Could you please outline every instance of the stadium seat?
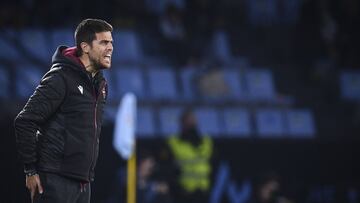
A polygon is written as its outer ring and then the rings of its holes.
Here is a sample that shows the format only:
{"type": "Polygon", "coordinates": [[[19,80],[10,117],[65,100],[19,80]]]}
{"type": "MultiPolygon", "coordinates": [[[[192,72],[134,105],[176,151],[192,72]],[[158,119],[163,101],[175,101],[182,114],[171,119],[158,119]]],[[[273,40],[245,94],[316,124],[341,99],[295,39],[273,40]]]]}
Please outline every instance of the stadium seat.
{"type": "Polygon", "coordinates": [[[245,81],[248,93],[249,99],[250,99],[256,102],[259,101],[270,101],[274,100],[275,96],[274,82],[273,81],[272,75],[270,70],[262,69],[258,69],[256,70],[248,70],[245,74],[245,81]]]}
{"type": "Polygon", "coordinates": [[[146,107],[139,107],[137,111],[137,118],[136,131],[136,135],[142,138],[152,137],[156,135],[155,126],[154,118],[155,120],[155,118],[153,109],[146,107]]]}
{"type": "Polygon", "coordinates": [[[223,72],[224,78],[227,85],[228,86],[230,95],[229,96],[230,99],[240,100],[244,100],[246,96],[244,90],[243,83],[242,83],[239,71],[236,69],[224,69],[223,72]]]}
{"type": "Polygon", "coordinates": [[[119,98],[127,92],[131,92],[141,99],[145,97],[144,80],[143,74],[141,70],[142,69],[140,69],[136,67],[125,67],[127,68],[113,70],[114,73],[115,71],[115,81],[114,81],[116,85],[114,89],[116,90],[115,95],[114,93],[115,98],[119,98]]]}
{"type": "Polygon", "coordinates": [[[30,96],[31,96],[35,89],[40,83],[40,81],[44,73],[38,68],[34,66],[30,65],[19,65],[16,70],[16,88],[17,96],[21,98],[22,99],[26,99],[30,96]]]}
{"type": "Polygon", "coordinates": [[[268,138],[282,137],[284,136],[286,132],[285,127],[283,115],[281,111],[274,109],[259,109],[256,113],[255,117],[257,133],[259,137],[268,138]]]}
{"type": "Polygon", "coordinates": [[[286,112],[286,118],[288,130],[289,134],[294,137],[313,137],[315,134],[315,126],[313,116],[311,111],[307,110],[290,110],[286,112]]]}
{"type": "Polygon", "coordinates": [[[20,32],[20,41],[29,54],[44,62],[49,63],[51,62],[51,58],[53,54],[53,51],[50,44],[51,38],[49,33],[50,32],[39,29],[25,29],[20,32]]]}
{"type": "Polygon", "coordinates": [[[74,33],[72,30],[68,29],[56,29],[51,32],[51,48],[53,51],[54,52],[58,46],[63,45],[70,47],[75,46],[74,33]]]}
{"type": "Polygon", "coordinates": [[[340,89],[342,98],[348,100],[360,100],[360,71],[343,71],[340,76],[340,89]]]}
{"type": "Polygon", "coordinates": [[[10,84],[10,79],[8,69],[7,69],[4,67],[0,66],[0,98],[4,99],[10,98],[9,92],[10,84]]]}
{"type": "Polygon", "coordinates": [[[212,53],[211,55],[217,60],[225,64],[231,61],[232,57],[231,50],[228,37],[225,31],[221,30],[217,30],[213,35],[212,44],[212,53]]]}
{"type": "Polygon", "coordinates": [[[175,100],[179,98],[176,86],[176,82],[175,73],[174,73],[172,68],[170,67],[166,67],[164,68],[159,69],[161,68],[148,69],[147,75],[149,91],[152,100],[175,100]]]}
{"type": "Polygon", "coordinates": [[[250,115],[248,111],[244,109],[240,108],[225,108],[222,112],[223,119],[224,125],[224,134],[228,135],[228,137],[248,137],[252,133],[251,130],[250,115]]]}
{"type": "Polygon", "coordinates": [[[139,41],[135,32],[134,31],[126,30],[115,30],[113,33],[114,47],[116,47],[113,52],[112,59],[114,63],[130,63],[135,64],[140,63],[143,57],[143,55],[139,41]]]}
{"type": "Polygon", "coordinates": [[[245,69],[250,68],[250,64],[248,63],[250,63],[246,57],[236,56],[234,56],[223,68],[227,69],[228,68],[245,69]]]}
{"type": "Polygon", "coordinates": [[[195,75],[197,70],[194,68],[185,68],[181,70],[180,71],[180,76],[182,92],[183,99],[186,101],[191,101],[195,100],[195,95],[194,88],[195,86],[194,81],[195,75]]]}
{"type": "Polygon", "coordinates": [[[170,136],[179,133],[181,129],[180,128],[180,121],[179,119],[181,114],[182,108],[178,107],[164,107],[159,110],[159,111],[160,131],[162,135],[166,136],[170,136]]]}
{"type": "Polygon", "coordinates": [[[219,115],[218,111],[212,108],[206,107],[195,108],[195,113],[198,123],[199,130],[200,130],[202,134],[204,134],[215,137],[221,134],[222,132],[220,128],[219,115]]]}

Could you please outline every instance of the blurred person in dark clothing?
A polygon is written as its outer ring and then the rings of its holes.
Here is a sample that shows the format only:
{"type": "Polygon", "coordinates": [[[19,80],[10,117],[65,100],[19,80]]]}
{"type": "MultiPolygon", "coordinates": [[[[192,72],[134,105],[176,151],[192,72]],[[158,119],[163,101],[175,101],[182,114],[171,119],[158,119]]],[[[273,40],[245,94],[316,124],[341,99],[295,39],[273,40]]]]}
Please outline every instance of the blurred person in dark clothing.
{"type": "Polygon", "coordinates": [[[53,66],[43,77],[32,96],[30,97],[22,111],[18,114],[15,120],[15,130],[18,153],[24,164],[24,170],[26,177],[26,187],[30,190],[32,202],[61,203],[90,203],[90,183],[94,178],[94,172],[99,150],[99,139],[102,122],[102,115],[107,95],[107,85],[101,70],[111,68],[111,56],[113,51],[112,26],[103,20],[95,19],[85,19],[77,27],[75,33],[76,47],[59,46],[52,59],[53,66]]]}
{"type": "Polygon", "coordinates": [[[164,41],[164,45],[166,48],[166,53],[171,59],[173,63],[179,64],[184,63],[187,56],[187,45],[186,32],[181,13],[176,7],[175,5],[169,4],[166,9],[165,14],[160,18],[159,25],[164,41]]]}
{"type": "Polygon", "coordinates": [[[294,203],[288,199],[283,195],[281,194],[281,190],[279,178],[277,175],[273,174],[269,174],[262,177],[260,177],[259,180],[255,181],[255,189],[252,198],[247,202],[250,203],[294,203]]]}
{"type": "Polygon", "coordinates": [[[170,194],[169,187],[168,183],[166,181],[159,178],[162,175],[158,174],[155,174],[159,171],[155,171],[157,167],[157,162],[156,164],[155,158],[148,154],[143,154],[140,158],[139,162],[138,171],[138,180],[137,187],[138,203],[159,203],[157,202],[166,203],[172,203],[172,198],[170,194]]]}
{"type": "Polygon", "coordinates": [[[211,186],[210,177],[212,168],[211,165],[211,160],[213,153],[213,141],[209,136],[201,135],[197,126],[197,122],[194,113],[189,108],[183,112],[180,119],[181,125],[181,131],[179,135],[171,136],[167,141],[169,147],[170,157],[176,169],[172,170],[174,174],[172,178],[176,178],[173,188],[174,195],[176,195],[176,200],[184,202],[207,202],[208,197],[211,186]],[[175,174],[177,170],[178,174],[175,174]]]}

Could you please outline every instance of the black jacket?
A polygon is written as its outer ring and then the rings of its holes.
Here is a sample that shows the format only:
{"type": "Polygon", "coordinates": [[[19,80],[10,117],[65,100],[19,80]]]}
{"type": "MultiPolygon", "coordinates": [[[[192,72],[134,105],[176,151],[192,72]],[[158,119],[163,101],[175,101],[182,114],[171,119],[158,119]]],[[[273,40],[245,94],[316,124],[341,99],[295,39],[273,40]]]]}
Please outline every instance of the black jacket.
{"type": "Polygon", "coordinates": [[[68,47],[61,46],[57,49],[52,59],[53,65],[51,69],[44,75],[32,96],[31,96],[21,112],[17,116],[15,120],[15,127],[17,146],[19,154],[25,165],[25,170],[31,171],[35,170],[55,173],[82,181],[92,181],[94,176],[94,169],[98,155],[99,139],[101,128],[103,110],[106,98],[107,92],[106,82],[100,71],[93,77],[90,76],[83,66],[70,58],[63,55],[62,51],[68,47]]]}

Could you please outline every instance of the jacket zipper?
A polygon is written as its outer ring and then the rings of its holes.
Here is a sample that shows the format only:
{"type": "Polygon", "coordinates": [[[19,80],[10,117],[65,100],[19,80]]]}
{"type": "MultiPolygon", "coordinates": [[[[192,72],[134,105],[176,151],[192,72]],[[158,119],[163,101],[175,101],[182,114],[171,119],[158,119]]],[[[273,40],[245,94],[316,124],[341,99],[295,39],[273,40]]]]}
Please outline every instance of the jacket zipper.
{"type": "Polygon", "coordinates": [[[96,140],[97,124],[97,120],[96,122],[97,118],[96,112],[97,106],[97,98],[94,85],[92,84],[93,89],[94,103],[95,101],[94,108],[94,139],[92,149],[91,160],[89,168],[89,181],[91,181],[91,172],[94,159],[95,144],[96,140]]]}
{"type": "Polygon", "coordinates": [[[103,86],[103,82],[101,82],[99,87],[98,94],[97,96],[96,93],[94,84],[92,84],[93,88],[94,102],[95,102],[94,109],[94,140],[92,150],[92,154],[91,163],[89,169],[89,181],[91,181],[91,171],[93,167],[93,164],[95,156],[94,154],[95,152],[95,145],[97,142],[97,135],[96,137],[97,131],[97,108],[98,102],[99,91],[102,91],[103,86]]]}

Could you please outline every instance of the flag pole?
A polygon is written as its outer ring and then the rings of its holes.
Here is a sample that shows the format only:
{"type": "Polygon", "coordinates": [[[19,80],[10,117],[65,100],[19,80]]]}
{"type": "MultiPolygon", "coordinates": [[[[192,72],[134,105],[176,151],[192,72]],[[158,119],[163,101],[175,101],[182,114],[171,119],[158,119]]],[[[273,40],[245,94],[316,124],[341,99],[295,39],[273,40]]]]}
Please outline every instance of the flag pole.
{"type": "Polygon", "coordinates": [[[131,156],[127,163],[127,199],[127,203],[136,203],[136,184],[136,157],[135,148],[134,146],[134,151],[131,156]]]}

